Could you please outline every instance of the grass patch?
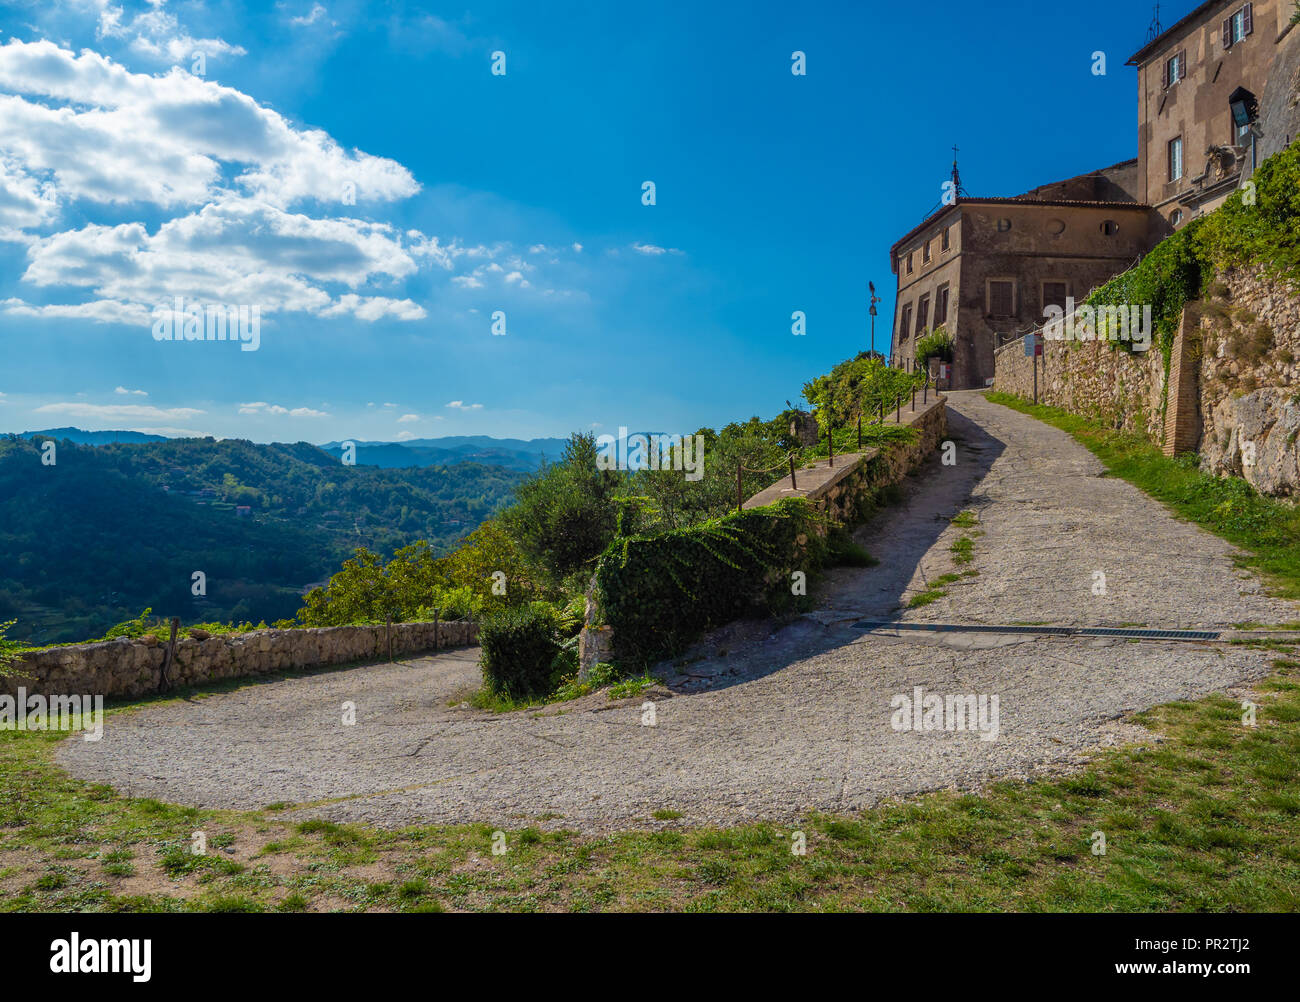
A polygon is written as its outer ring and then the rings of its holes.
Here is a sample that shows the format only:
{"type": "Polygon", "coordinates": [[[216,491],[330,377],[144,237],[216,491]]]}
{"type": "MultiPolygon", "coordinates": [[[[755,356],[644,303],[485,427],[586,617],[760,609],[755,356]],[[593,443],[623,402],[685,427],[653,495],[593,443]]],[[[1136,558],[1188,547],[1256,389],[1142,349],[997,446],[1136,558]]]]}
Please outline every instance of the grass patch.
{"type": "Polygon", "coordinates": [[[1005,393],[989,392],[986,399],[1037,418],[1070,434],[1100,459],[1110,475],[1123,479],[1165,504],[1176,514],[1233,543],[1247,553],[1240,563],[1261,573],[1273,593],[1284,598],[1300,598],[1300,508],[1259,494],[1242,478],[1216,477],[1199,470],[1199,457],[1191,455],[1170,458],[1143,437],[1110,429],[1058,408],[1032,404],[1005,393]]]}
{"type": "Polygon", "coordinates": [[[946,589],[938,588],[930,588],[925,591],[919,593],[913,596],[907,603],[907,608],[912,609],[922,607],[932,603],[947,595],[946,589]]]}

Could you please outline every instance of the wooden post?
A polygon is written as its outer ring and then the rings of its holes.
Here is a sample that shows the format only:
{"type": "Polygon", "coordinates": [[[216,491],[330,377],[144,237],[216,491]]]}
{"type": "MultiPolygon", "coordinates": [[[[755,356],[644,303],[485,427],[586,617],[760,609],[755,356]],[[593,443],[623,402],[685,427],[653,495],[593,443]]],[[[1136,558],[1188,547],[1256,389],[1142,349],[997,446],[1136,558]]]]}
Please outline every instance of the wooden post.
{"type": "Polygon", "coordinates": [[[901,423],[901,392],[896,399],[896,423],[901,423]]]}
{"type": "Polygon", "coordinates": [[[790,472],[792,485],[792,490],[798,490],[795,475],[795,465],[793,455],[789,455],[790,472]]]}
{"type": "Polygon", "coordinates": [[[914,385],[911,392],[911,409],[914,413],[916,409],[915,404],[915,398],[916,394],[914,385]]]}
{"type": "Polygon", "coordinates": [[[159,679],[159,691],[167,691],[171,688],[170,669],[174,661],[177,636],[179,625],[179,618],[173,617],[170,621],[170,634],[159,679]]]}

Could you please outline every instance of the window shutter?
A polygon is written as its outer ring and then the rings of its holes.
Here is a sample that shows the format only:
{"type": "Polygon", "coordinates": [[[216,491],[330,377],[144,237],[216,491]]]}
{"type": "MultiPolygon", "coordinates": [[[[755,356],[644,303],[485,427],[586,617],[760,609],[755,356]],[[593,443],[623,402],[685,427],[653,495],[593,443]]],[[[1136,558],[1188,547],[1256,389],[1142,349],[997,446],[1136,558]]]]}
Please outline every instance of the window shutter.
{"type": "Polygon", "coordinates": [[[1222,28],[1223,42],[1223,46],[1225,50],[1230,48],[1232,44],[1232,18],[1224,19],[1222,28]]]}
{"type": "Polygon", "coordinates": [[[1250,35],[1253,31],[1253,3],[1246,3],[1242,10],[1243,16],[1243,36],[1250,35]]]}
{"type": "Polygon", "coordinates": [[[1180,80],[1185,79],[1187,71],[1186,66],[1186,51],[1184,50],[1178,54],[1178,76],[1180,80]]]}

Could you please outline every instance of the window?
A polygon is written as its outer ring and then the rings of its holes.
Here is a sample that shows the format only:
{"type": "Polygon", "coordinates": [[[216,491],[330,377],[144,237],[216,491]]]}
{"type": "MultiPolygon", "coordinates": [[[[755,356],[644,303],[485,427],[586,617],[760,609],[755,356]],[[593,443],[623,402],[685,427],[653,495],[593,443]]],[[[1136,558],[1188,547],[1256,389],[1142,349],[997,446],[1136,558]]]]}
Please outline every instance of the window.
{"type": "Polygon", "coordinates": [[[941,242],[941,250],[946,251],[950,249],[950,237],[951,227],[946,227],[942,233],[941,242]]]}
{"type": "Polygon", "coordinates": [[[1042,297],[1044,310],[1050,306],[1057,306],[1064,311],[1068,294],[1068,283],[1064,281],[1051,280],[1042,282],[1042,297]]]}
{"type": "Polygon", "coordinates": [[[936,327],[946,322],[947,318],[949,298],[949,285],[945,284],[938,289],[935,296],[934,323],[936,327]]]}
{"type": "Polygon", "coordinates": [[[909,252],[906,261],[906,270],[907,274],[911,274],[913,271],[913,253],[909,252]]]}
{"type": "Polygon", "coordinates": [[[1222,22],[1223,46],[1225,50],[1242,41],[1253,32],[1253,4],[1248,3],[1222,22]]]}
{"type": "Polygon", "coordinates": [[[988,285],[988,301],[987,305],[989,315],[996,317],[1010,317],[1015,315],[1015,280],[989,280],[988,285]]]}
{"type": "Polygon", "coordinates": [[[1100,229],[1104,236],[1113,236],[1119,232],[1119,225],[1116,221],[1107,219],[1100,224],[1100,229]]]}
{"type": "Polygon", "coordinates": [[[1186,53],[1184,49],[1166,61],[1165,70],[1165,87],[1171,87],[1186,77],[1186,53]]]}
{"type": "Polygon", "coordinates": [[[1180,209],[1175,209],[1170,216],[1170,221],[1175,227],[1183,221],[1183,211],[1180,209]]]}
{"type": "Polygon", "coordinates": [[[930,297],[928,294],[920,297],[917,314],[915,333],[919,336],[928,329],[930,297]]]}
{"type": "Polygon", "coordinates": [[[923,246],[923,263],[929,263],[931,259],[931,243],[928,239],[923,246]]]}
{"type": "Polygon", "coordinates": [[[1181,136],[1168,141],[1168,182],[1175,182],[1183,177],[1183,144],[1181,136]]]}
{"type": "Polygon", "coordinates": [[[996,227],[998,232],[1008,232],[1012,227],[1012,221],[1008,218],[1002,218],[997,221],[996,227]]]}
{"type": "Polygon", "coordinates": [[[908,338],[912,312],[912,308],[911,304],[906,304],[902,310],[899,334],[899,340],[905,340],[908,338]]]}

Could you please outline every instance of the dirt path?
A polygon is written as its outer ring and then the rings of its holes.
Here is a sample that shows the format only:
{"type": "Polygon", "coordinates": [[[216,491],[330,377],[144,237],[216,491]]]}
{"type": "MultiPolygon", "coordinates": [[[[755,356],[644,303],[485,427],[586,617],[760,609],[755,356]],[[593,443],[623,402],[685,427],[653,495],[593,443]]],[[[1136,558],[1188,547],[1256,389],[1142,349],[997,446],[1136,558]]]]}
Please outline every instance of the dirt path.
{"type": "Polygon", "coordinates": [[[1227,689],[1265,674],[1269,659],[1258,652],[1225,645],[992,636],[867,633],[851,625],[864,617],[975,623],[1042,622],[1077,625],[1225,626],[1243,620],[1278,622],[1299,618],[1293,605],[1265,597],[1253,577],[1234,567],[1231,546],[1183,522],[1124,482],[1104,477],[1095,458],[1065,434],[972,394],[953,394],[949,413],[958,462],[945,468],[937,458],[907,484],[905,500],[858,535],[881,562],[874,568],[835,571],[823,585],[819,610],[775,633],[744,623],[710,638],[666,688],[620,704],[598,695],[536,713],[493,715],[447,705],[453,694],[477,683],[475,651],[247,686],[234,692],[113,715],[100,742],[65,741],[58,758],[76,776],[112,784],[124,793],[204,806],[253,807],[288,801],[299,814],[391,826],[421,822],[480,822],[508,828],[530,823],[587,830],[657,825],[653,811],[679,811],[683,823],[731,823],[759,818],[793,822],[809,808],[849,812],[888,797],[1061,768],[1080,761],[1097,746],[1147,734],[1118,722],[1124,714],[1157,703],[1227,689]],[[962,730],[895,730],[892,699],[919,687],[929,694],[999,697],[997,739],[962,730]],[[918,609],[900,609],[941,575],[978,570],[945,586],[947,594],[918,609]],[[970,564],[954,564],[953,541],[976,532],[970,564]],[[979,517],[973,530],[951,526],[950,517],[968,507],[979,517]],[[343,725],[344,702],[356,704],[356,724],[343,725]],[[643,724],[643,701],[654,702],[654,727],[643,724]],[[1096,571],[1105,573],[1105,594],[1093,594],[1096,571]]]}

